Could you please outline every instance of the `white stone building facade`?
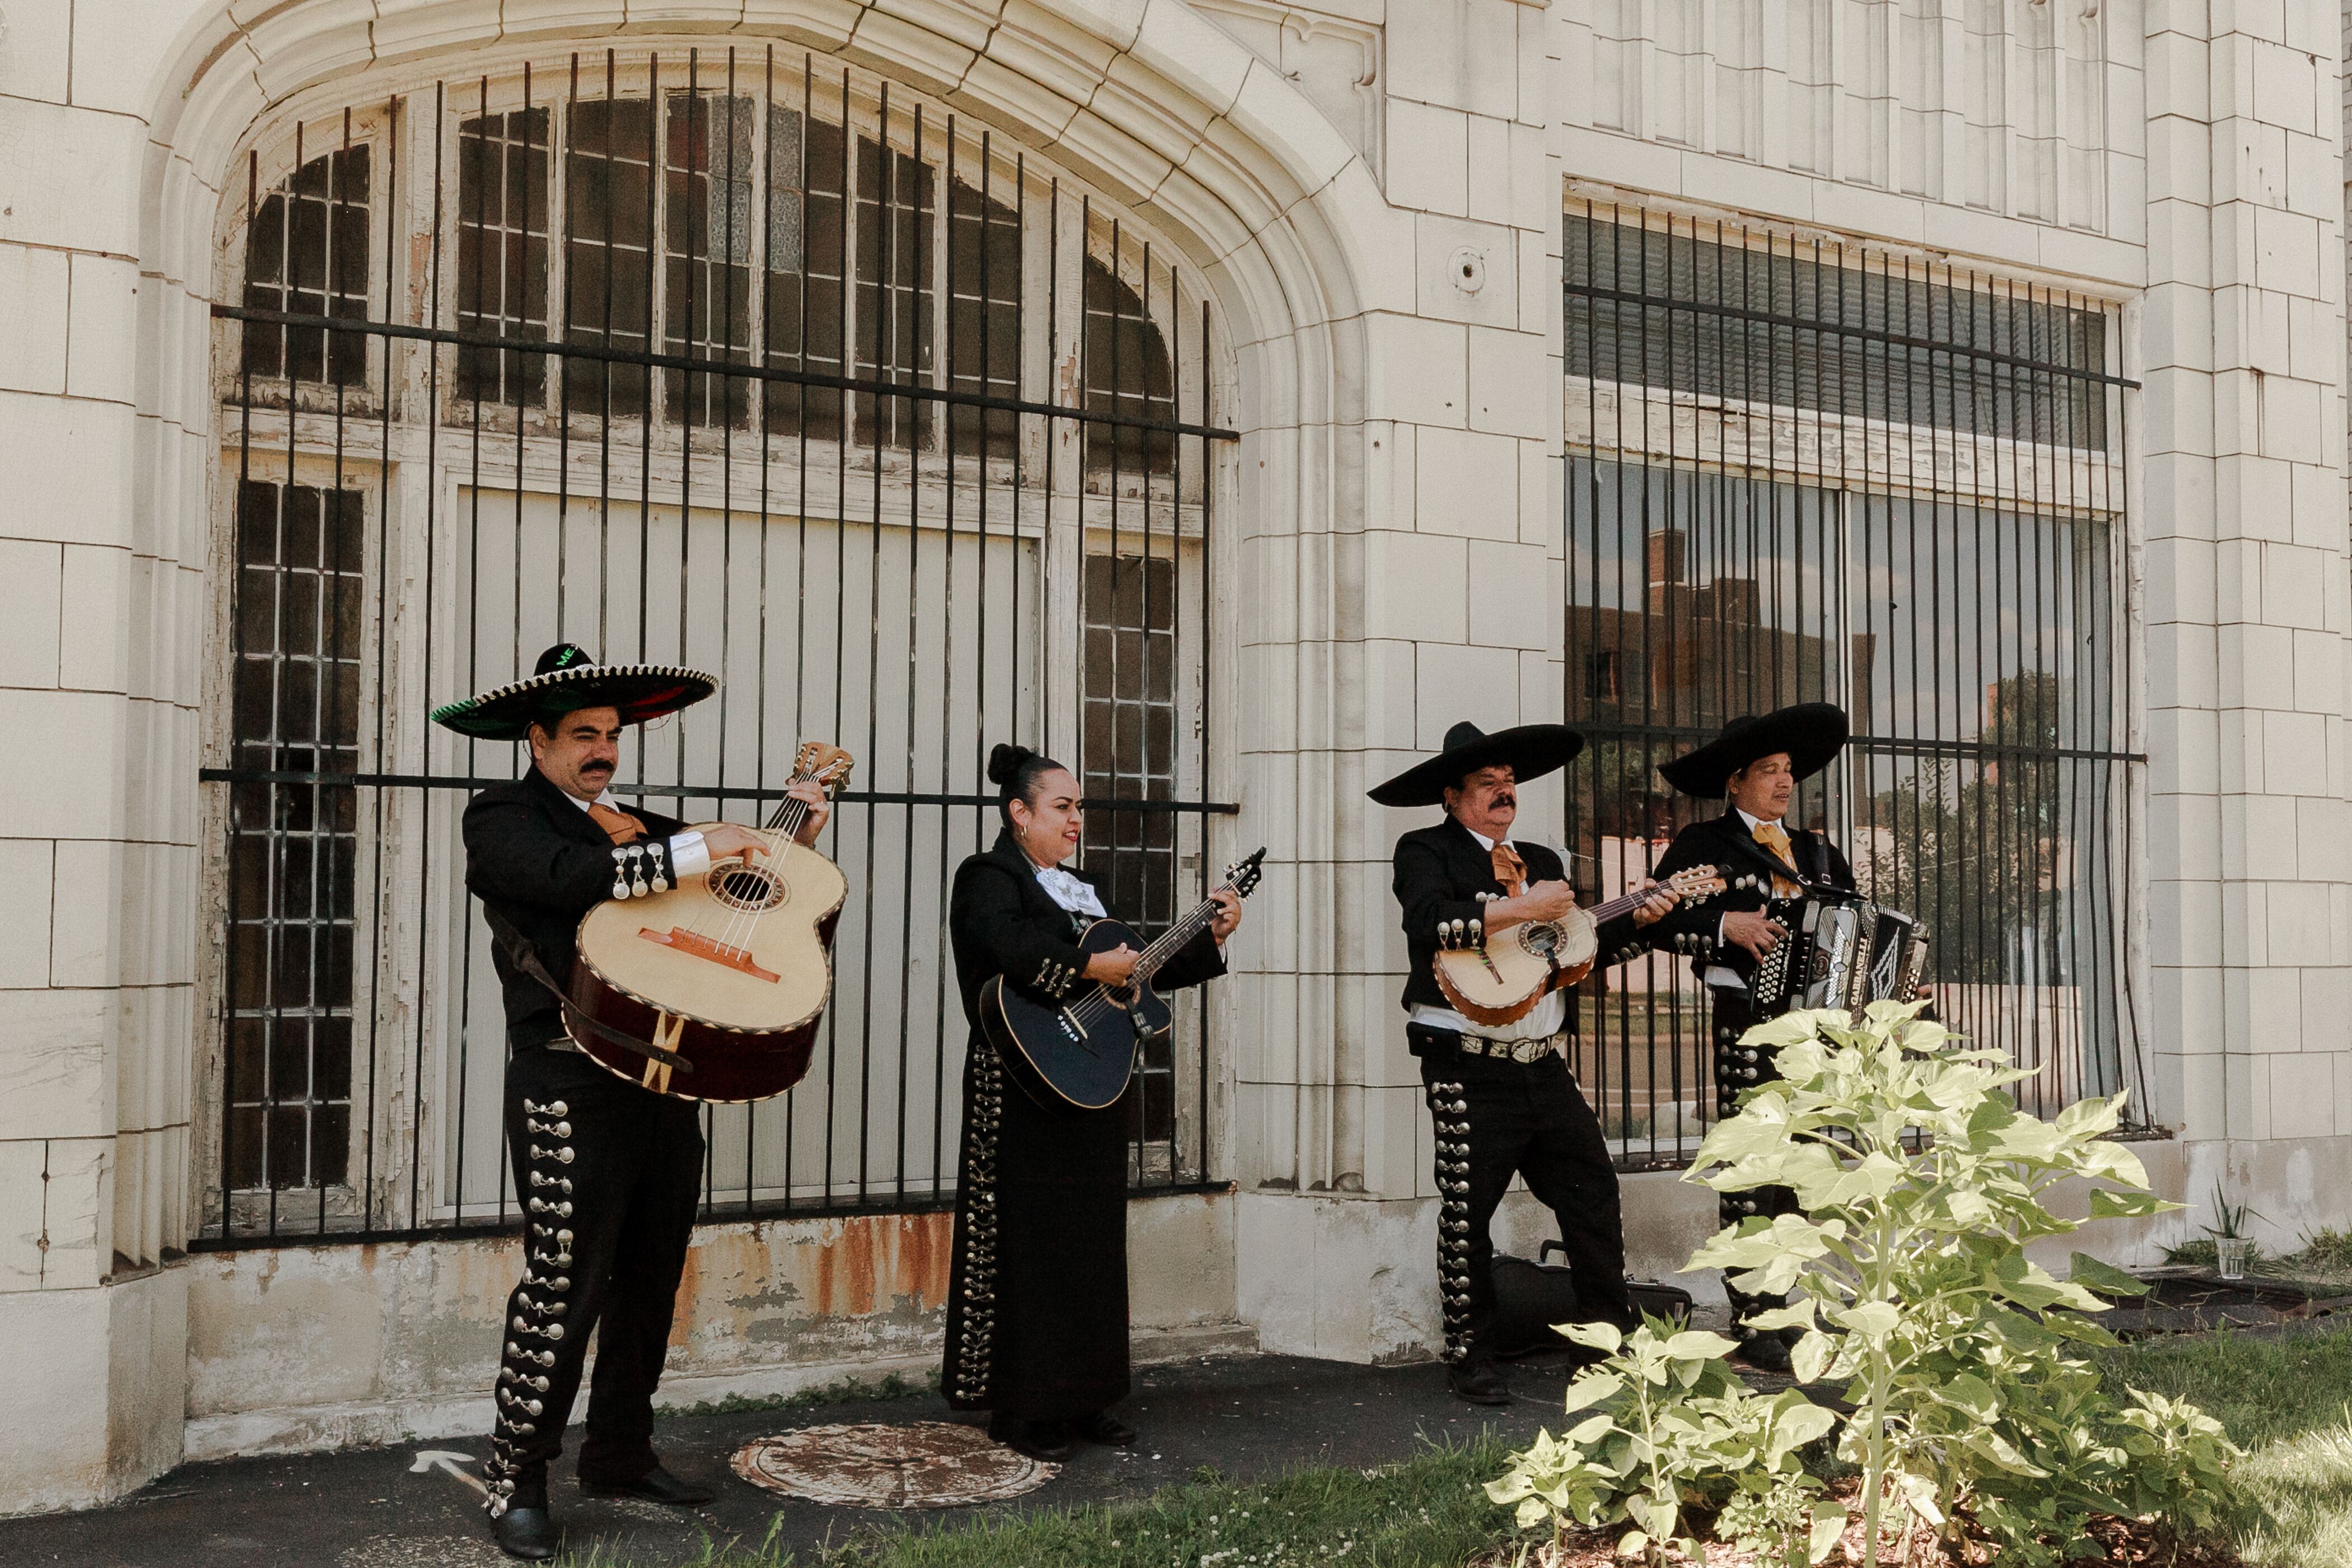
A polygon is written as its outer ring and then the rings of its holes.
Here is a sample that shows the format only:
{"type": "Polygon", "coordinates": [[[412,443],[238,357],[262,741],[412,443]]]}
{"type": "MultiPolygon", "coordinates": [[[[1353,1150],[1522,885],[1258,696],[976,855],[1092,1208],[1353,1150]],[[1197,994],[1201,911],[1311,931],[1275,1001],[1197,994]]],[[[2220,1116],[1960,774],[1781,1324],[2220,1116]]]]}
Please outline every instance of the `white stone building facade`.
{"type": "MultiPolygon", "coordinates": [[[[1244,942],[1164,1071],[1164,1163],[1145,1150],[1131,1233],[1139,1342],[1372,1360],[1425,1355],[1436,1334],[1433,1158],[1397,1013],[1402,946],[1386,886],[1403,815],[1363,797],[1460,717],[1486,725],[1595,715],[1633,734],[1596,584],[1603,511],[1622,522],[1626,473],[1669,517],[1777,516],[1783,498],[1839,541],[1939,529],[2061,540],[2097,614],[2043,617],[2086,667],[2048,663],[2082,732],[2000,753],[2018,779],[2096,753],[2095,828],[2076,826],[2019,905],[2102,931],[2096,983],[2053,960],[1986,961],[1998,1007],[2076,1007],[2070,1086],[2132,1089],[2183,1216],[2104,1241],[2127,1259],[2192,1229],[2217,1186],[2295,1231],[2352,1222],[2352,886],[2347,886],[2343,15],[2309,3],[2227,7],[2161,0],[0,0],[0,1510],[28,1512],[123,1496],[184,1458],[479,1429],[499,1301],[514,1271],[440,787],[509,763],[458,754],[422,724],[431,704],[506,678],[551,621],[516,590],[551,550],[599,603],[610,655],[713,660],[769,717],[768,677],[885,740],[864,761],[862,883],[887,895],[855,929],[865,1074],[830,1072],[818,1112],[713,1123],[717,1173],[673,1357],[672,1397],[777,1391],[935,1354],[960,1032],[921,1010],[949,837],[977,783],[952,760],[1027,726],[1085,752],[1104,792],[1192,803],[1128,852],[1151,879],[1186,877],[1263,841],[1271,870],[1244,942]],[[348,904],[247,918],[243,836],[339,859],[348,904]],[[1810,392],[1701,384],[1735,340],[1813,343],[1810,392]],[[312,730],[283,731],[293,610],[262,632],[247,617],[260,583],[309,601],[312,730]],[[291,996],[239,977],[252,921],[325,943],[291,996]],[[730,626],[810,625],[864,662],[710,647],[688,611],[730,626]],[[464,334],[544,332],[560,313],[601,379],[560,376],[464,334]],[[1005,686],[960,686],[937,628],[997,627],[1005,686]],[[1027,402],[932,418],[856,389],[879,379],[1027,402]],[[1785,319],[1833,281],[1865,301],[1826,373],[1822,328],[1785,319]],[[1655,233],[1675,310],[1594,260],[1655,233]],[[712,356],[780,375],[739,406],[694,389],[712,356]],[[1192,428],[1129,447],[1045,407],[1192,428]],[[812,363],[835,367],[839,396],[812,458],[812,363]],[[1761,258],[1766,291],[1726,308],[1724,258],[1761,258]],[[1145,559],[1127,613],[1122,517],[1142,519],[1145,559]],[[404,323],[409,337],[305,328],[311,313],[404,323]],[[1957,410],[1962,361],[1988,371],[1990,415],[1957,410]],[[289,1017],[313,1041],[301,1084],[280,1080],[289,1017]],[[2064,330],[2095,344],[2071,372],[2034,333],[2064,330]],[[271,702],[239,708],[246,663],[278,671],[271,702]],[[970,256],[1003,256],[1019,282],[996,292],[970,256]],[[793,288],[772,287],[776,234],[788,232],[793,288]],[[244,822],[236,791],[260,789],[267,823],[244,822]]],[[[1670,1271],[1712,1224],[1713,1198],[1663,1168],[1627,1178],[1635,1264],[1670,1271]]],[[[1700,533],[1643,524],[1652,591],[1629,616],[1726,624],[1761,571],[1720,571],[1703,610],[1675,598],[1700,533]]],[[[1898,637],[1859,608],[1785,633],[1845,697],[1898,637]]],[[[1629,1163],[1667,1165],[1698,1112],[1654,1073],[1613,1117],[1629,1163]]],[[[817,721],[679,730],[672,799],[817,721]]],[[[1988,746],[2032,671],[1979,656],[1971,717],[1904,746],[1988,746]]],[[[1568,791],[1529,791],[1546,831],[1595,834],[1601,862],[1641,837],[1568,791]]],[[[1831,805],[1858,844],[1917,831],[1880,774],[1831,805]]],[[[1911,647],[1969,645],[1956,599],[1903,612],[1911,647]]],[[[1967,558],[1979,584],[2018,577],[2025,554],[1967,558]]]]}

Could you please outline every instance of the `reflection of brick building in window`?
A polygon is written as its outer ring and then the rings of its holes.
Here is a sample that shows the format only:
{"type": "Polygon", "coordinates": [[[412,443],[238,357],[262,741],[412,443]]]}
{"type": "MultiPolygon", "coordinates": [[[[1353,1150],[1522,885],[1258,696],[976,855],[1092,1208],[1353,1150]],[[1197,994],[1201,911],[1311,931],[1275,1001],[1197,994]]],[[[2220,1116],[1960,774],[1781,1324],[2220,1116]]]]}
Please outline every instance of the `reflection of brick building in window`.
{"type": "MultiPolygon", "coordinates": [[[[1729,719],[1802,701],[1834,700],[1856,716],[1871,713],[1870,675],[1876,638],[1870,631],[1850,633],[1843,668],[1835,657],[1835,617],[1814,605],[1795,605],[1770,579],[1786,562],[1766,561],[1761,578],[1752,567],[1709,575],[1692,573],[1685,531],[1656,531],[1646,535],[1645,571],[1639,582],[1626,584],[1626,597],[1639,595],[1642,610],[1578,605],[1569,615],[1571,647],[1581,643],[1589,678],[1570,721],[1591,731],[1601,763],[1593,821],[1601,834],[1616,837],[1666,838],[1695,809],[1657,778],[1653,767],[1677,749],[1609,734],[1616,725],[1684,731],[1695,739],[1713,732],[1729,719]],[[1801,616],[1816,629],[1790,629],[1784,623],[1801,616]],[[1767,613],[1767,599],[1789,605],[1786,613],[1767,613]]],[[[1808,822],[1819,816],[1821,796],[1808,790],[1797,811],[1808,822]]]]}

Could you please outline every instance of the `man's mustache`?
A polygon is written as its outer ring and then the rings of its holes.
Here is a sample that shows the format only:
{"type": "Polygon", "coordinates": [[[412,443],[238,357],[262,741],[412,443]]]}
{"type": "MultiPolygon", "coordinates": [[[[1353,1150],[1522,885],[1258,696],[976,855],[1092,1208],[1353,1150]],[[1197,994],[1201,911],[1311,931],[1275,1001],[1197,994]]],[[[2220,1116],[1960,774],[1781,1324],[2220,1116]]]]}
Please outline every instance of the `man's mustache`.
{"type": "Polygon", "coordinates": [[[1516,795],[1509,793],[1504,793],[1495,797],[1491,804],[1490,809],[1516,808],[1516,795]]]}
{"type": "Polygon", "coordinates": [[[581,770],[583,775],[593,773],[612,773],[615,769],[615,764],[598,762],[593,762],[583,765],[581,770]]]}

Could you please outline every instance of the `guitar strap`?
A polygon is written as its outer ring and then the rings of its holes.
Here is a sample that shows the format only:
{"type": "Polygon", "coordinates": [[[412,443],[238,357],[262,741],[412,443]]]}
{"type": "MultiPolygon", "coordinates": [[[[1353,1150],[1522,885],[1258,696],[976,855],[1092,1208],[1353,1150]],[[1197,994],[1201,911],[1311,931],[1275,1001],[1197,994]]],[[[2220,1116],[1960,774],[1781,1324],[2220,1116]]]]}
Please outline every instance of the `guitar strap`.
{"type": "Polygon", "coordinates": [[[695,1069],[692,1062],[676,1053],[614,1029],[587,1016],[575,1005],[545,968],[531,945],[508,920],[485,902],[480,905],[497,950],[513,967],[535,981],[557,999],[568,1024],[617,1047],[653,1059],[677,1071],[690,1073],[695,1069]]]}

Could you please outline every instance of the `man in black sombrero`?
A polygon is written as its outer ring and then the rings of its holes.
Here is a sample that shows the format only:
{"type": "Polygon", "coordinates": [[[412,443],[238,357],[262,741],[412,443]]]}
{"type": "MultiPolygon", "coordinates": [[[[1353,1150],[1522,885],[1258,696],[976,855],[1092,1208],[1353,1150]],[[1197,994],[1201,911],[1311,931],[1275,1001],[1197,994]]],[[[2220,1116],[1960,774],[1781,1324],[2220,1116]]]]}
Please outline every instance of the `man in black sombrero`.
{"type": "MultiPolygon", "coordinates": [[[[507,1301],[491,1452],[483,1469],[497,1543],[518,1559],[548,1560],[558,1550],[545,1480],[578,1388],[590,1332],[597,1334],[597,1360],[578,1467],[583,1489],[678,1506],[707,1501],[711,1494],[670,1474],[651,1447],[652,1411],[699,1194],[704,1149],[695,1104],[647,1091],[599,1065],[571,1040],[565,1002],[580,921],[612,890],[624,860],[656,890],[721,860],[765,854],[767,841],[734,824],[692,832],[674,819],[614,800],[609,792],[624,730],[700,701],[716,688],[710,676],[668,666],[599,667],[578,647],[561,643],[542,655],[532,677],[436,710],[433,720],[477,740],[527,742],[531,764],[520,779],[481,791],[464,813],[467,883],[488,920],[507,1021],[504,1124],[518,1203],[525,1209],[526,1273],[507,1301]]],[[[821,787],[799,783],[790,791],[810,807],[800,839],[812,842],[830,810],[821,787]]]]}
{"type": "MultiPolygon", "coordinates": [[[[1393,889],[1401,908],[1411,967],[1403,995],[1409,1047],[1420,1064],[1435,1131],[1436,1180],[1441,1198],[1438,1256],[1449,1388],[1460,1398],[1486,1405],[1508,1403],[1508,1388],[1495,1361],[1491,1217],[1516,1174],[1554,1212],[1583,1318],[1629,1326],[1618,1180],[1601,1130],[1561,1055],[1570,1016],[1569,997],[1556,990],[1508,1026],[1475,1026],[1453,1008],[1433,973],[1441,927],[1479,921],[1489,931],[1520,921],[1559,919],[1576,904],[1559,857],[1549,847],[1512,837],[1519,785],[1565,766],[1582,748],[1581,736],[1561,725],[1529,724],[1488,735],[1466,721],[1449,729],[1443,752],[1370,791],[1371,799],[1389,806],[1444,806],[1446,821],[1403,834],[1393,854],[1393,889]]],[[[1663,890],[1633,912],[1601,925],[1598,936],[1604,953],[1633,942],[1634,927],[1654,922],[1674,905],[1663,890]]]]}
{"type": "MultiPolygon", "coordinates": [[[[1659,772],[1679,791],[1701,799],[1729,798],[1729,810],[1684,827],[1654,870],[1661,878],[1696,865],[1721,867],[1732,887],[1705,910],[1678,910],[1650,933],[1651,943],[1691,954],[1696,975],[1709,988],[1719,1114],[1732,1114],[1739,1092],[1778,1077],[1771,1051],[1740,1045],[1740,1037],[1755,1021],[1748,985],[1760,960],[1789,934],[1773,909],[1810,886],[1852,890],[1855,885],[1848,862],[1823,833],[1785,824],[1797,785],[1829,764],[1847,741],[1848,717],[1832,704],[1807,703],[1729,721],[1716,739],[1660,767],[1659,772]]],[[[1750,1331],[1742,1319],[1785,1304],[1785,1297],[1756,1298],[1727,1287],[1744,1359],[1766,1370],[1789,1370],[1789,1332],[1750,1331]]],[[[1775,1187],[1725,1195],[1720,1204],[1722,1224],[1794,1211],[1793,1193],[1775,1187]]]]}

